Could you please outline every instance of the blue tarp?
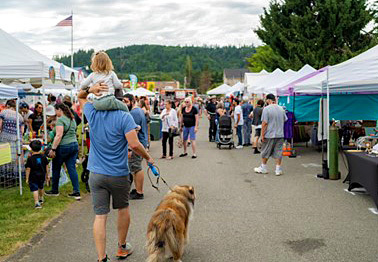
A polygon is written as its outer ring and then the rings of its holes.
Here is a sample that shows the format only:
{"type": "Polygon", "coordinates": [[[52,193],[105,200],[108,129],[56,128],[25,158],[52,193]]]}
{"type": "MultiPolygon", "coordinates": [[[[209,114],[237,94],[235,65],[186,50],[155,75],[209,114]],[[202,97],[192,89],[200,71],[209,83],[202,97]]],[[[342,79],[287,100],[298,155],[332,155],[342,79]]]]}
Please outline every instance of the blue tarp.
{"type": "MultiPolygon", "coordinates": [[[[332,94],[330,97],[330,119],[341,120],[378,120],[378,94],[332,94]]],[[[286,107],[289,112],[294,112],[296,120],[299,122],[315,122],[319,121],[319,113],[320,95],[315,95],[313,96],[289,96],[291,97],[283,96],[279,97],[279,104],[286,107]]]]}

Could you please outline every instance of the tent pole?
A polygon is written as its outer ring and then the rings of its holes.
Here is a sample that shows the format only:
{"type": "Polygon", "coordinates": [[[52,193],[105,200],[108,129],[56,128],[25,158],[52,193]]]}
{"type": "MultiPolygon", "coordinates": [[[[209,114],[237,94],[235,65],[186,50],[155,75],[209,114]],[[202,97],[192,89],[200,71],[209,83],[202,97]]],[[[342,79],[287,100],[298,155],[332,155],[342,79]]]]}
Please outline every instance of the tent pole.
{"type": "Polygon", "coordinates": [[[74,25],[73,20],[73,10],[71,10],[72,25],[71,26],[71,67],[73,70],[73,23],[74,25]]]}
{"type": "Polygon", "coordinates": [[[82,139],[81,144],[81,151],[82,156],[83,160],[85,156],[84,149],[84,145],[85,131],[84,116],[84,110],[82,110],[82,116],[81,114],[82,120],[82,124],[81,139],[82,139]]]}
{"type": "Polygon", "coordinates": [[[44,131],[43,129],[44,133],[44,141],[45,147],[47,144],[47,124],[46,109],[47,105],[46,107],[46,100],[45,98],[46,94],[44,84],[42,79],[42,86],[43,100],[42,98],[43,106],[43,111],[44,131]]]}
{"type": "MultiPolygon", "coordinates": [[[[321,97],[320,101],[321,113],[321,118],[319,118],[320,123],[321,133],[322,161],[322,173],[317,175],[318,178],[328,179],[329,178],[328,167],[328,159],[329,158],[325,159],[324,145],[324,118],[325,120],[324,113],[324,93],[323,84],[322,82],[321,89],[321,97]]],[[[327,70],[327,90],[328,88],[328,68],[327,70]]]]}
{"type": "Polygon", "coordinates": [[[24,194],[23,193],[22,177],[21,162],[21,154],[20,131],[19,111],[19,98],[17,98],[16,103],[16,127],[17,141],[16,139],[17,147],[17,155],[18,169],[19,181],[20,195],[24,194]]]}
{"type": "Polygon", "coordinates": [[[326,116],[327,123],[326,128],[327,126],[327,166],[329,169],[329,136],[330,118],[330,99],[329,82],[329,66],[327,69],[327,77],[326,81],[327,93],[327,118],[326,116]]]}

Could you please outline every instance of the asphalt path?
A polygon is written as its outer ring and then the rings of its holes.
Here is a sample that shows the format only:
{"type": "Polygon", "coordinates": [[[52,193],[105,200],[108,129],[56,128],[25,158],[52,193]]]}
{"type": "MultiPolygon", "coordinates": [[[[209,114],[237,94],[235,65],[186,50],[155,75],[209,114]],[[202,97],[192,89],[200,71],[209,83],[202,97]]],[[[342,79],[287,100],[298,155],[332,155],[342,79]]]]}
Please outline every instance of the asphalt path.
{"type": "MultiPolygon", "coordinates": [[[[368,211],[374,204],[368,195],[353,195],[344,191],[347,186],[342,180],[330,181],[314,178],[320,170],[320,154],[309,148],[299,149],[300,156],[294,159],[284,158],[284,175],[277,178],[274,174],[274,165],[271,161],[268,166],[270,173],[266,175],[254,174],[252,168],[259,165],[259,155],[253,155],[250,147],[239,150],[217,149],[214,143],[207,142],[208,122],[202,119],[198,137],[198,159],[191,159],[190,157],[178,158],[181,149],[175,148],[175,160],[158,160],[161,153],[161,142],[152,142],[151,152],[164,177],[170,185],[181,184],[194,185],[197,197],[194,216],[190,228],[190,240],[185,249],[183,261],[204,261],[208,262],[237,261],[287,261],[291,262],[312,261],[378,261],[378,216],[368,211]]],[[[74,205],[29,248],[13,257],[8,261],[28,261],[32,262],[49,261],[59,262],[74,261],[96,261],[97,258],[92,235],[93,214],[90,196],[74,205]]],[[[144,262],[146,257],[145,246],[147,225],[155,208],[167,190],[164,184],[160,185],[162,193],[155,191],[145,179],[145,200],[131,201],[132,220],[128,238],[134,248],[134,252],[126,261],[144,262]]],[[[116,222],[116,212],[112,211],[108,220],[107,233],[107,251],[112,261],[116,261],[115,254],[117,247],[116,222]]],[[[342,166],[344,178],[346,172],[342,166]]]]}

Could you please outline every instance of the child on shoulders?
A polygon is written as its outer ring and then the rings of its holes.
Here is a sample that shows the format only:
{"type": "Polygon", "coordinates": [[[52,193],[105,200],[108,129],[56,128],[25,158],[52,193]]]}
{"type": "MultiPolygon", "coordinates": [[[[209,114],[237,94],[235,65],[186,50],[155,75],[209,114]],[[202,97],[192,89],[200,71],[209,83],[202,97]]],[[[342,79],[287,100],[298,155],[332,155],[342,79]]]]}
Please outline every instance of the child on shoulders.
{"type": "Polygon", "coordinates": [[[82,90],[87,90],[93,85],[97,83],[102,82],[106,83],[110,90],[101,94],[101,96],[96,96],[94,100],[93,105],[96,110],[122,110],[127,112],[129,111],[126,105],[115,97],[115,89],[122,90],[123,85],[122,84],[113,70],[113,65],[111,60],[107,54],[103,51],[99,51],[92,55],[92,59],[91,68],[93,72],[82,82],[81,87],[82,90]]]}

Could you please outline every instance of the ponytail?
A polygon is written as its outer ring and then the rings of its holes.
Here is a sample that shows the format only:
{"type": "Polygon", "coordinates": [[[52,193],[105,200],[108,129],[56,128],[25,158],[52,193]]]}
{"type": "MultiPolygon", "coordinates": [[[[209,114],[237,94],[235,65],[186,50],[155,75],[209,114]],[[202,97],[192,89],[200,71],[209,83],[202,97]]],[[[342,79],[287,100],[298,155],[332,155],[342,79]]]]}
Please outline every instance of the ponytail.
{"type": "Polygon", "coordinates": [[[58,103],[60,104],[55,104],[55,109],[59,109],[63,111],[64,115],[68,118],[72,120],[74,119],[74,116],[69,107],[63,103],[58,103]]]}

